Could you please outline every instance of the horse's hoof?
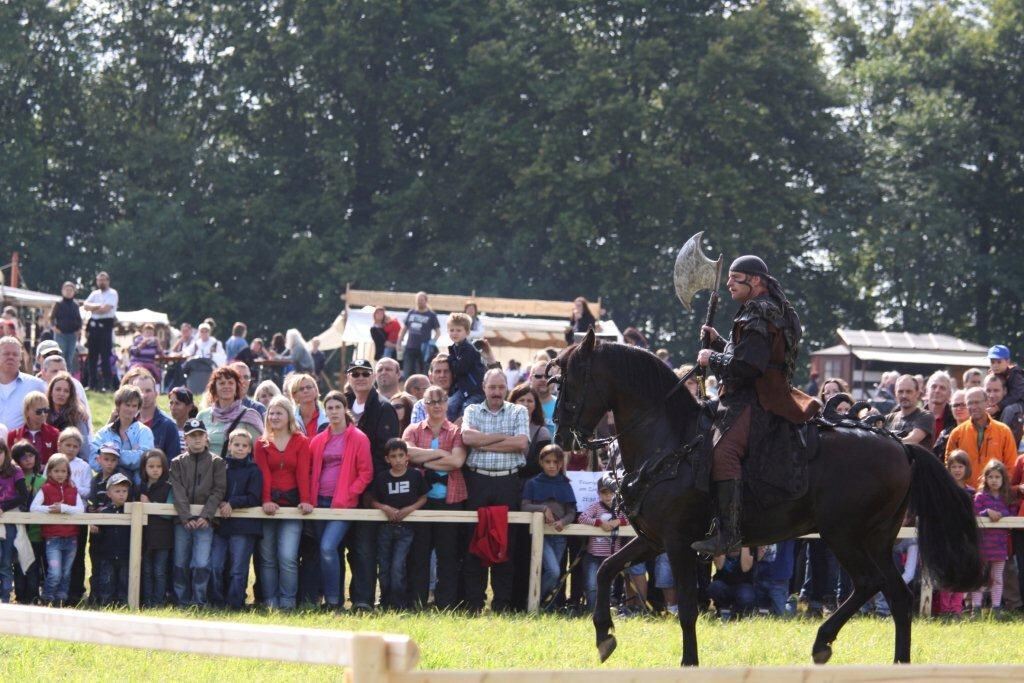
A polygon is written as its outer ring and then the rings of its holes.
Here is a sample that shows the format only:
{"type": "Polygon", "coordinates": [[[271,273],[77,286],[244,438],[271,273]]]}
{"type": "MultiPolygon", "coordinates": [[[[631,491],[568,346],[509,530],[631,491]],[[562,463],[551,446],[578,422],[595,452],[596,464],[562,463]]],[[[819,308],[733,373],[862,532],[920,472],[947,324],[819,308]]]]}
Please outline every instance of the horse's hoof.
{"type": "Polygon", "coordinates": [[[812,657],[815,664],[824,664],[828,662],[832,655],[832,648],[828,644],[819,649],[814,651],[812,657]]]}
{"type": "Polygon", "coordinates": [[[605,662],[615,650],[617,646],[617,642],[615,636],[609,636],[598,644],[598,648],[601,662],[605,662]]]}

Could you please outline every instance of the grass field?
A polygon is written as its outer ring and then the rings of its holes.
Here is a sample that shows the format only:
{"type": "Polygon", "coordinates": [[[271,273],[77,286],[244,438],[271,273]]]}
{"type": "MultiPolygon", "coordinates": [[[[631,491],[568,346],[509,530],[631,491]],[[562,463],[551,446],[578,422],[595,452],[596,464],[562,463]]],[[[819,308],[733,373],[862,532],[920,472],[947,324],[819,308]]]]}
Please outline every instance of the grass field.
{"type": "MultiPolygon", "coordinates": [[[[531,617],[470,617],[432,614],[328,615],[307,612],[289,615],[207,613],[194,618],[222,618],[251,623],[270,623],[305,627],[402,633],[410,635],[421,647],[421,669],[577,669],[599,667],[590,621],[553,616],[531,617]]],[[[192,681],[219,680],[301,680],[305,682],[338,680],[337,668],[292,665],[181,654],[159,654],[134,650],[17,638],[0,639],[0,680],[103,680],[176,679],[192,681]]],[[[819,621],[755,618],[727,624],[703,616],[698,627],[702,666],[810,664],[810,647],[819,621]]],[[[1017,646],[1024,641],[1024,620],[998,622],[987,620],[953,623],[927,620],[914,623],[913,659],[917,663],[1024,663],[1024,651],[1017,646]]],[[[666,617],[617,621],[618,650],[605,666],[612,668],[671,667],[677,665],[681,652],[679,625],[666,617]]],[[[832,664],[884,664],[891,661],[893,644],[892,621],[866,617],[851,620],[835,644],[832,664]]],[[[190,616],[186,611],[158,610],[147,614],[175,617],[190,616]]]]}

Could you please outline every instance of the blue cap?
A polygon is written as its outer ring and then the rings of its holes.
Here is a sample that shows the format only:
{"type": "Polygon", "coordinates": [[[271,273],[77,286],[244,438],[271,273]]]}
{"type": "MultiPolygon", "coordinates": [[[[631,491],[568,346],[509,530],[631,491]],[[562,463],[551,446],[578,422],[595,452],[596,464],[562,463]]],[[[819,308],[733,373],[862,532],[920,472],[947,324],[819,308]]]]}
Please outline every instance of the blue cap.
{"type": "Polygon", "coordinates": [[[991,360],[1010,360],[1010,351],[1008,347],[1004,345],[995,345],[988,350],[987,357],[991,360]]]}

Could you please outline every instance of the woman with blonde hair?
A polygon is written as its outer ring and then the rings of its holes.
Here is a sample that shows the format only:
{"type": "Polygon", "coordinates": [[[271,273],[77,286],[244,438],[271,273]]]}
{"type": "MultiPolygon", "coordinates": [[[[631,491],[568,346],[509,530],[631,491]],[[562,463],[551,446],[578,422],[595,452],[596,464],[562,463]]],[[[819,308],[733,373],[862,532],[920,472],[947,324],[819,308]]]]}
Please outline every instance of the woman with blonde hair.
{"type": "MultiPolygon", "coordinates": [[[[303,515],[313,512],[310,489],[311,460],[308,440],[301,432],[295,419],[293,403],[283,396],[277,396],[270,401],[267,412],[264,433],[254,444],[254,459],[263,476],[262,509],[268,515],[275,515],[281,507],[297,507],[303,515]]],[[[262,574],[263,602],[270,607],[290,610],[295,608],[298,589],[298,552],[302,529],[301,520],[266,520],[263,525],[263,534],[260,544],[262,574]]]]}

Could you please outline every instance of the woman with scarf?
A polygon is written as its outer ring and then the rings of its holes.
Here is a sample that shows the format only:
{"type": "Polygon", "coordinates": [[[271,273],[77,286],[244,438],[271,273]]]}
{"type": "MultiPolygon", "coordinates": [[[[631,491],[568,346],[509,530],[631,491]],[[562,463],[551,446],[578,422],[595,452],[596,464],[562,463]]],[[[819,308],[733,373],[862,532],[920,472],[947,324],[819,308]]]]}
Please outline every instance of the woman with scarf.
{"type": "Polygon", "coordinates": [[[209,438],[209,449],[211,453],[225,457],[227,438],[232,431],[239,428],[245,429],[251,434],[254,441],[263,434],[263,421],[256,410],[243,406],[242,397],[241,381],[237,372],[229,366],[218,367],[211,375],[205,393],[207,408],[199,413],[197,417],[205,424],[209,438]]]}
{"type": "Polygon", "coordinates": [[[51,379],[47,389],[47,397],[50,411],[47,420],[50,424],[60,431],[68,427],[75,427],[82,433],[82,449],[78,456],[87,462],[91,453],[90,446],[90,440],[91,426],[83,404],[84,397],[79,396],[71,375],[66,372],[59,372],[51,379]]]}

